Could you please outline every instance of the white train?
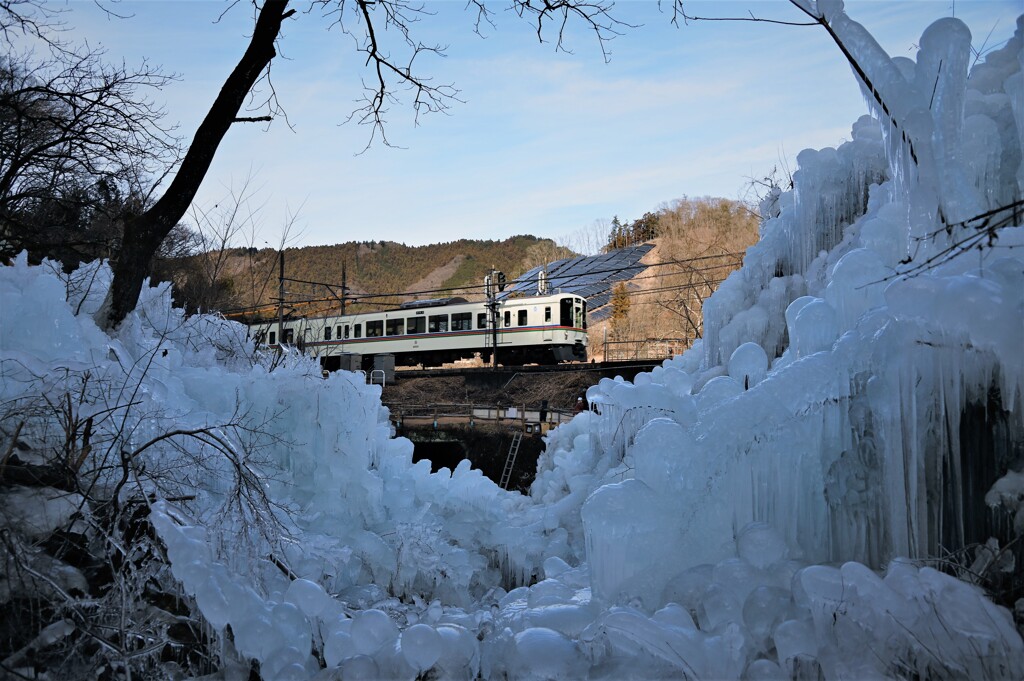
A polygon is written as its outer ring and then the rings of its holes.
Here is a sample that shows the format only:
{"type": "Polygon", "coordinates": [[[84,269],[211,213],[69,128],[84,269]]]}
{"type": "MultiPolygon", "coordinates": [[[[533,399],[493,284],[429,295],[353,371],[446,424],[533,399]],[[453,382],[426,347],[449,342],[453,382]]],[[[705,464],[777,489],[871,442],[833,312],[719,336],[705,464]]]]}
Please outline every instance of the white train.
{"type": "Polygon", "coordinates": [[[492,326],[492,313],[485,302],[468,302],[461,298],[422,300],[406,303],[396,310],[334,316],[284,319],[282,331],[276,321],[251,324],[250,331],[258,343],[273,348],[283,343],[320,358],[325,369],[336,370],[341,366],[342,355],[360,354],[364,370],[372,367],[374,355],[391,354],[398,366],[436,366],[459,359],[472,358],[477,352],[485,362],[490,362],[496,338],[498,362],[505,365],[532,363],[548,364],[569,361],[585,361],[587,357],[586,300],[577,294],[560,294],[504,299],[497,302],[497,329],[492,326]]]}

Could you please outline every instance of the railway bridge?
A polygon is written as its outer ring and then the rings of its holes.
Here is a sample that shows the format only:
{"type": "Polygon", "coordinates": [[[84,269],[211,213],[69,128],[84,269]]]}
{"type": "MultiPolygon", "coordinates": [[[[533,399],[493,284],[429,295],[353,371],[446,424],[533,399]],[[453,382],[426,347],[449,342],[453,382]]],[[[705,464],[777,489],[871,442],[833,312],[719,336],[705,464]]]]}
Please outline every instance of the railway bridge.
{"type": "Polygon", "coordinates": [[[443,467],[452,469],[464,458],[495,482],[525,492],[532,482],[538,458],[544,447],[542,436],[552,428],[571,419],[576,411],[576,399],[602,378],[620,376],[630,381],[640,371],[648,371],[662,362],[655,360],[638,360],[627,362],[581,363],[546,366],[527,365],[492,368],[476,367],[395,371],[393,380],[384,382],[381,401],[389,408],[396,435],[408,437],[414,444],[414,460],[429,459],[435,471],[443,467]]]}

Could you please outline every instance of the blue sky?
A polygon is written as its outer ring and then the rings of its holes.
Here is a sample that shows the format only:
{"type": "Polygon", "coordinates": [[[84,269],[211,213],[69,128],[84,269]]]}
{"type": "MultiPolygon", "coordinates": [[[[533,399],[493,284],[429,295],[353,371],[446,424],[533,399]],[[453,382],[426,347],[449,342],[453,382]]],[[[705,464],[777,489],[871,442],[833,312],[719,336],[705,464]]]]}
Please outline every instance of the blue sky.
{"type": "MultiPolygon", "coordinates": [[[[495,4],[497,26],[477,36],[464,2],[427,0],[428,15],[412,29],[419,40],[448,46],[445,58],[424,58],[421,69],[438,83],[453,83],[461,93],[448,114],[428,115],[415,126],[409,106],[392,106],[387,133],[395,149],[377,143],[364,152],[370,130],[345,121],[361,94],[360,78],[367,76],[350,38],[317,14],[299,14],[288,24],[271,72],[276,93],[292,125],[235,125],[223,143],[196,201],[209,209],[251,175],[259,245],[278,242],[288,215],[295,216],[291,246],[385,239],[415,245],[465,238],[502,239],[518,233],[564,239],[614,215],[629,220],[681,196],[742,197],[750,177],[761,177],[776,165],[795,170],[795,157],[801,149],[838,145],[866,107],[847,66],[822,29],[743,22],[704,22],[674,27],[654,2],[617,2],[614,15],[633,26],[609,44],[610,61],[604,62],[595,38],[578,30],[567,36],[571,54],[555,51],[553,43],[538,44],[533,28],[495,4]]],[[[144,56],[180,78],[155,96],[189,138],[245,47],[252,7],[243,1],[218,21],[227,3],[196,0],[115,2],[121,20],[99,13],[92,2],[73,2],[67,18],[72,36],[106,48],[109,58],[134,63],[144,56]]],[[[1021,1],[850,0],[845,7],[893,55],[915,56],[915,42],[930,21],[956,13],[971,28],[975,46],[998,44],[1012,36],[1021,1]]],[[[804,18],[786,2],[686,2],[690,13],[709,16],[755,15],[793,20],[804,18]]]]}

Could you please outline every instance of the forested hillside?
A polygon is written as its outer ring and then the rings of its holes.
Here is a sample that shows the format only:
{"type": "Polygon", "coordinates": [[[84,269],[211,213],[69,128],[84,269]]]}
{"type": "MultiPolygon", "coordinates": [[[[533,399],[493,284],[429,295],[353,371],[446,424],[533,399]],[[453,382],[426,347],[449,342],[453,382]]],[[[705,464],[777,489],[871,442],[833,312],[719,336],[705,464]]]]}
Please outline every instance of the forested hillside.
{"type": "MultiPolygon", "coordinates": [[[[306,313],[337,308],[340,304],[343,270],[348,289],[347,310],[392,305],[414,297],[481,296],[484,276],[493,266],[511,278],[540,263],[574,254],[550,240],[520,234],[501,241],[465,239],[417,247],[386,241],[347,242],[342,244],[285,249],[286,300],[292,308],[306,313]]],[[[271,249],[250,250],[239,248],[193,256],[173,276],[180,301],[188,307],[229,310],[276,306],[279,266],[278,251],[271,249]]]]}

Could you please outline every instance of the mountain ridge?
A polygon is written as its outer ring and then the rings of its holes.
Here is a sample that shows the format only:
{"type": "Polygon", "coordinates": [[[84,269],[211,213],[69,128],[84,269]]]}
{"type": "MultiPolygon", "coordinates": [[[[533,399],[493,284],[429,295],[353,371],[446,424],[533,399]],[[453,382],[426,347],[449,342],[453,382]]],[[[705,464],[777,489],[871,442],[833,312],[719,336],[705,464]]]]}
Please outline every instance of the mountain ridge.
{"type": "MultiPolygon", "coordinates": [[[[284,248],[285,303],[307,303],[314,300],[317,313],[340,309],[342,284],[346,286],[346,310],[374,309],[419,297],[443,297],[454,295],[470,298],[482,297],[484,277],[492,267],[505,273],[509,281],[537,264],[577,254],[551,240],[530,235],[515,235],[502,240],[461,239],[422,246],[412,246],[390,241],[352,241],[335,244],[284,248]]],[[[231,312],[243,311],[277,305],[280,250],[267,248],[259,249],[232,248],[215,255],[208,253],[194,256],[174,279],[182,304],[200,308],[196,301],[205,296],[210,301],[201,307],[231,312]],[[222,261],[214,277],[207,265],[213,256],[222,261]]]]}

